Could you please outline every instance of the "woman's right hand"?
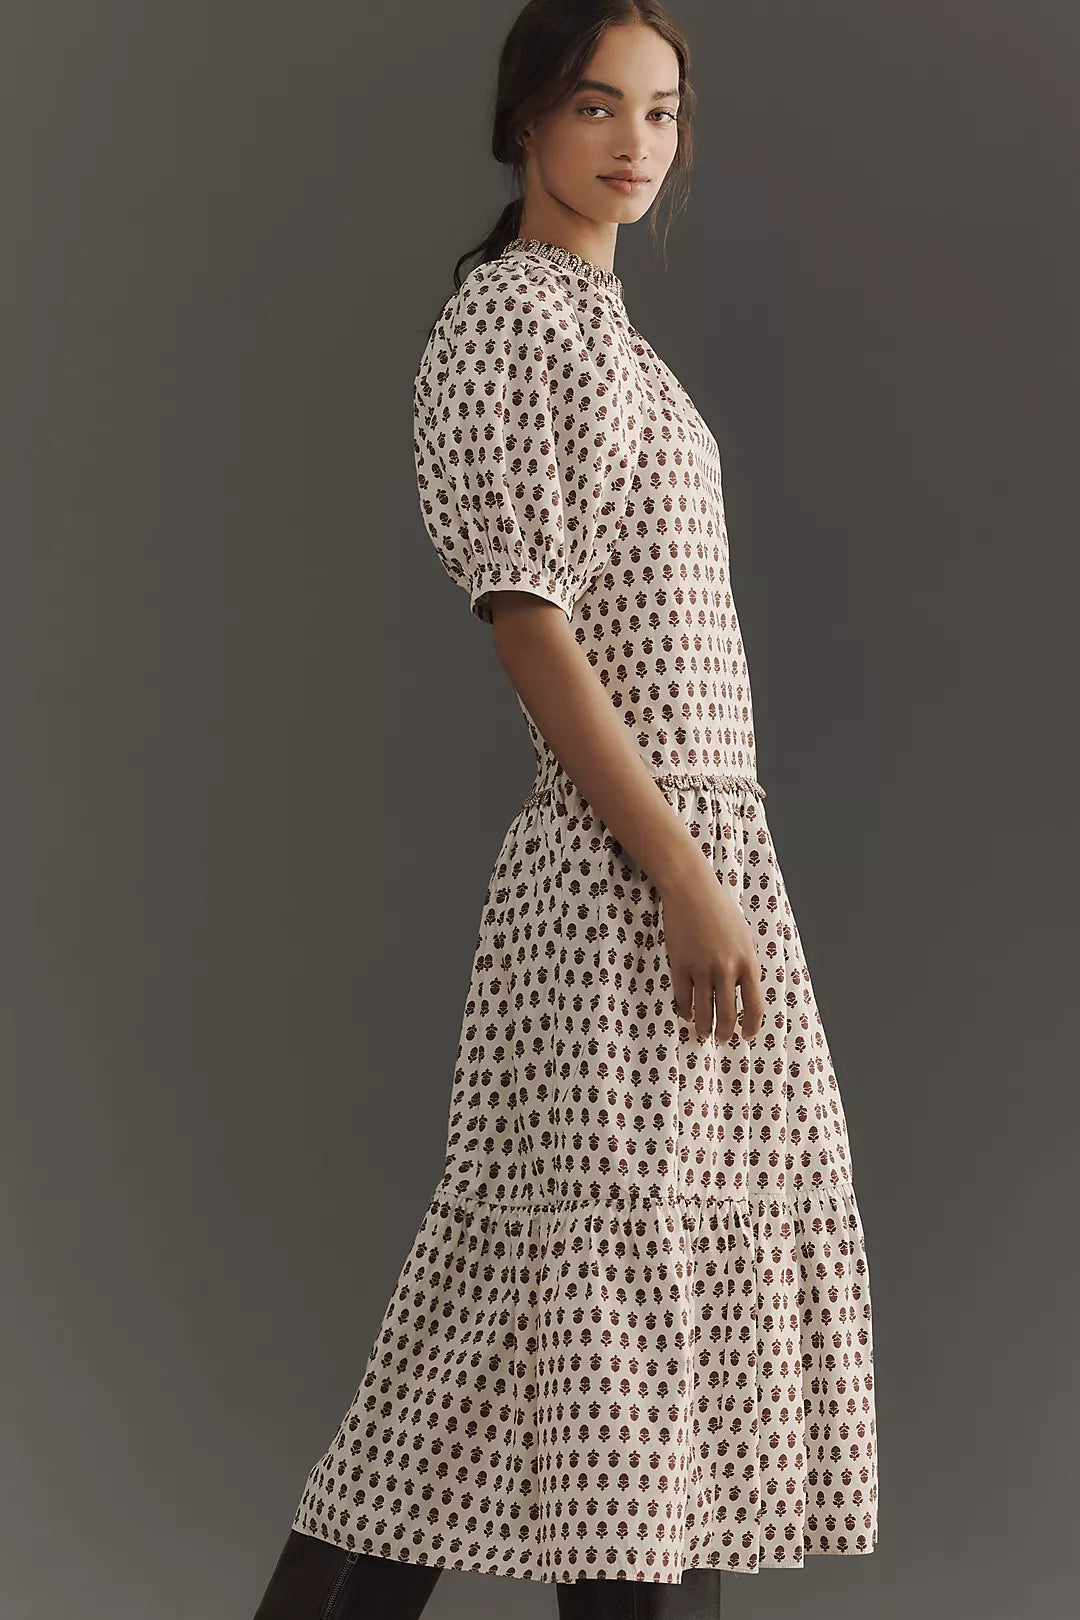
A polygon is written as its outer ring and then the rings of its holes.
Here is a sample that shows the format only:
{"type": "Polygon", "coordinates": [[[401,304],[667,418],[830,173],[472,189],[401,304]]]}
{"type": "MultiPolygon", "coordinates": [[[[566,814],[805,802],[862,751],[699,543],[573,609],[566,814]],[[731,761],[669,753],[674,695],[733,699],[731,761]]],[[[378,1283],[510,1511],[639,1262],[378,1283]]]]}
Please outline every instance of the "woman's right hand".
{"type": "Polygon", "coordinates": [[[760,966],[753,934],[737,901],[725,891],[718,876],[698,852],[694,860],[659,888],[666,948],[669,957],[677,1014],[695,1022],[700,1039],[713,1034],[718,1043],[727,1044],[736,1028],[736,986],[742,990],[741,1034],[748,1041],[758,1035],[765,1019],[760,966]]]}

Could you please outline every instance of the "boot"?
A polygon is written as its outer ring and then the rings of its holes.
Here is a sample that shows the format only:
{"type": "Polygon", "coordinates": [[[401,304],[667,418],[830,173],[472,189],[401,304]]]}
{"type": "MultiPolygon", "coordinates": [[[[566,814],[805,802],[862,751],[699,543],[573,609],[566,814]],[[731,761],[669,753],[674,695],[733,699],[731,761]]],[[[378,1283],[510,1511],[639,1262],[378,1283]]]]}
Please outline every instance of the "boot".
{"type": "Polygon", "coordinates": [[[443,1567],[401,1562],[338,1547],[291,1528],[253,1620],[418,1620],[443,1567]]]}
{"type": "Polygon", "coordinates": [[[624,1579],[614,1580],[585,1578],[571,1583],[556,1583],[558,1620],[721,1620],[721,1571],[711,1568],[687,1568],[678,1583],[662,1583],[624,1579]]]}

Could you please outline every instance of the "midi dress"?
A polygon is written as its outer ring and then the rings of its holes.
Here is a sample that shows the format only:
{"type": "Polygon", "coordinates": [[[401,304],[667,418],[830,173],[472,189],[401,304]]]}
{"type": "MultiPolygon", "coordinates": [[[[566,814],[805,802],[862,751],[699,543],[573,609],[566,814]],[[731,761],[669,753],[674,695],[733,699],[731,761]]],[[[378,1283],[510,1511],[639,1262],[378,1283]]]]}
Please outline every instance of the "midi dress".
{"type": "Polygon", "coordinates": [[[422,519],[440,560],[484,624],[495,589],[525,591],[557,604],[670,807],[702,853],[702,881],[718,881],[743,910],[758,954],[766,1018],[756,1037],[704,1038],[675,1009],[660,892],[571,781],[518,697],[536,754],[536,777],[500,846],[483,901],[452,1082],[444,1168],[405,1259],[352,1403],[306,1481],[292,1528],[349,1550],[452,1569],[562,1583],[597,1578],[677,1583],[686,1567],[745,1573],[802,1566],[808,1554],[863,1555],[876,1547],[878,1483],[869,1266],[840,1091],[758,781],[750,679],[731,584],[718,443],[682,385],[628,318],[621,278],[562,246],[520,237],[472,271],[446,303],[420,360],[414,387],[414,449],[422,519]]]}

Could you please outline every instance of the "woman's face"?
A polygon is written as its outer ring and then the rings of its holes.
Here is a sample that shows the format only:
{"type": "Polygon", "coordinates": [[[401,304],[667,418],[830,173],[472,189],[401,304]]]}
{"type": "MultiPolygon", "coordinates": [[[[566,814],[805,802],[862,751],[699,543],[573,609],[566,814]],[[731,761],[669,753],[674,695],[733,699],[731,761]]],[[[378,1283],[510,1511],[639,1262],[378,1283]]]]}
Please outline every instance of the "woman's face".
{"type": "Polygon", "coordinates": [[[569,98],[534,121],[522,137],[528,155],[525,182],[526,208],[535,216],[555,204],[588,221],[616,224],[636,222],[653,202],[676,154],[679,69],[677,53],[651,28],[638,24],[608,26],[587,65],[578,87],[569,98]],[[628,185],[605,179],[624,171],[644,178],[644,183],[628,185]]]}

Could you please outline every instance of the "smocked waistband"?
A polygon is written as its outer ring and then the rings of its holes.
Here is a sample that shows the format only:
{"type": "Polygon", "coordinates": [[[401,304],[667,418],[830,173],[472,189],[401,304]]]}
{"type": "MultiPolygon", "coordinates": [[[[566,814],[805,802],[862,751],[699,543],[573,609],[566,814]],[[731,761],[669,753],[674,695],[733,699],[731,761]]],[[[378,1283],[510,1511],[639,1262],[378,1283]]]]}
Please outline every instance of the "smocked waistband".
{"type": "MultiPolygon", "coordinates": [[[[766,797],[766,790],[755,777],[739,773],[681,772],[653,776],[659,786],[680,789],[713,789],[718,791],[747,793],[763,801],[766,797]]],[[[543,779],[538,779],[522,804],[523,810],[539,803],[552,793],[558,779],[568,780],[560,769],[554,773],[548,771],[543,779]]]]}

